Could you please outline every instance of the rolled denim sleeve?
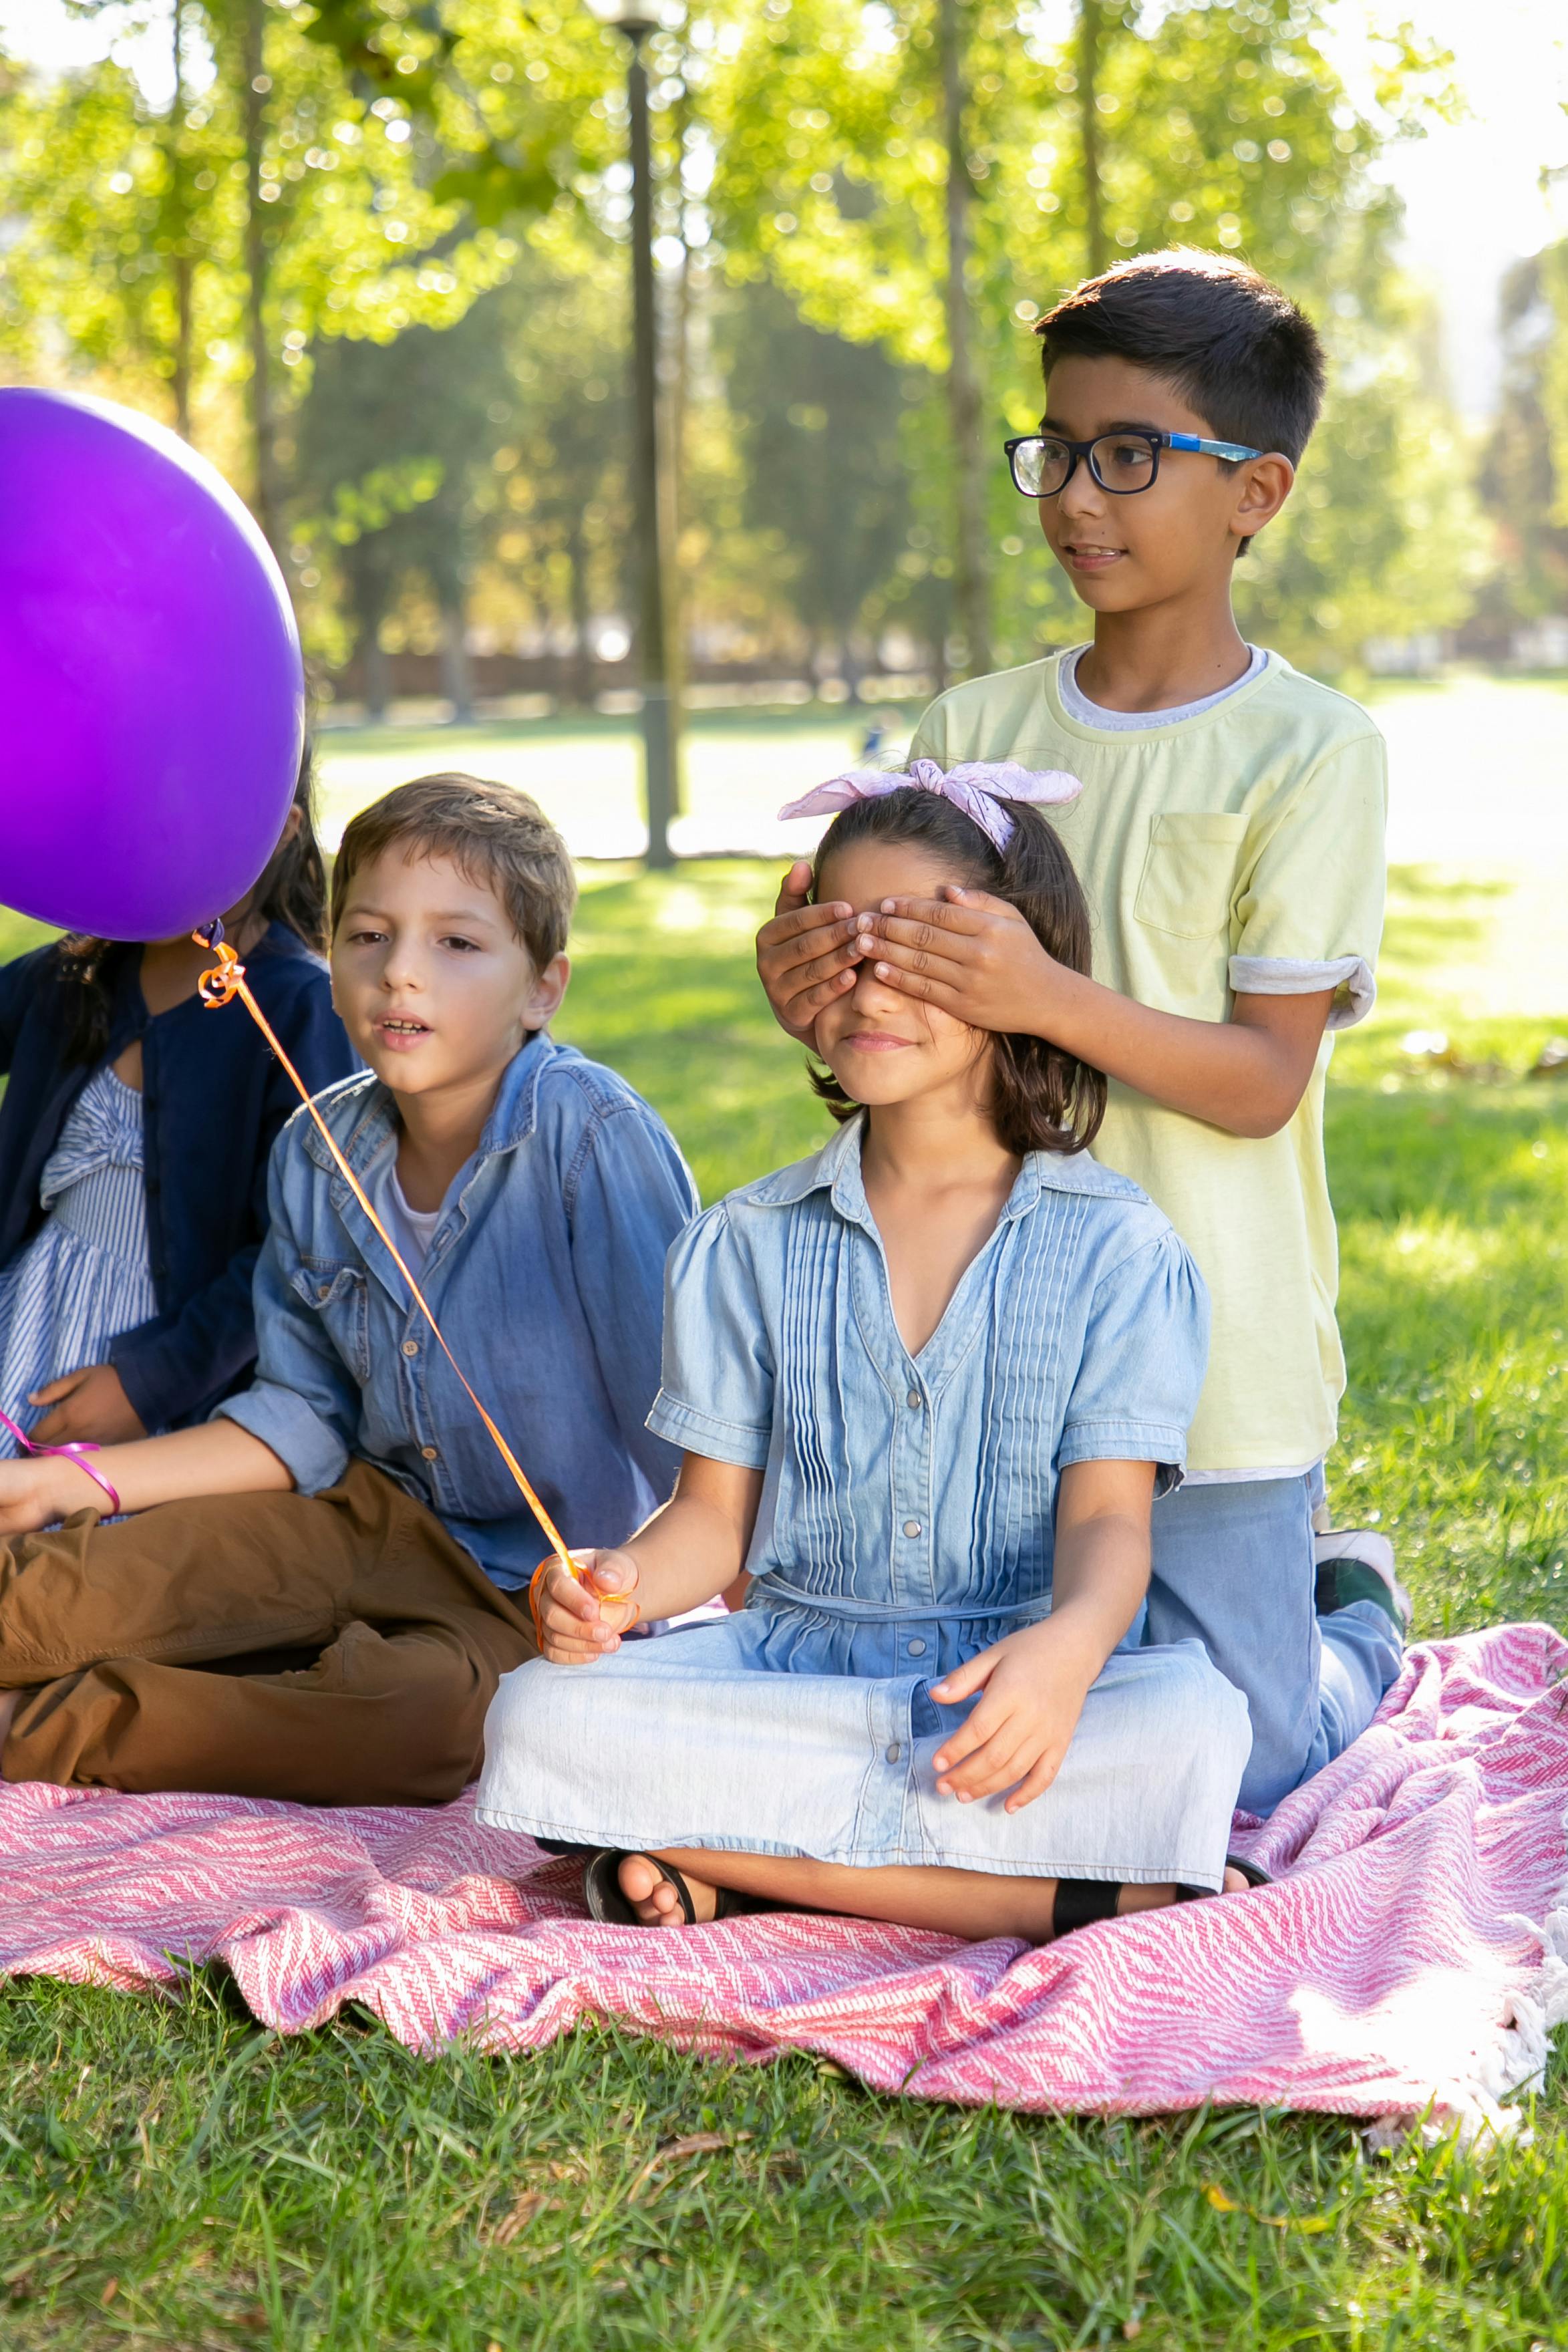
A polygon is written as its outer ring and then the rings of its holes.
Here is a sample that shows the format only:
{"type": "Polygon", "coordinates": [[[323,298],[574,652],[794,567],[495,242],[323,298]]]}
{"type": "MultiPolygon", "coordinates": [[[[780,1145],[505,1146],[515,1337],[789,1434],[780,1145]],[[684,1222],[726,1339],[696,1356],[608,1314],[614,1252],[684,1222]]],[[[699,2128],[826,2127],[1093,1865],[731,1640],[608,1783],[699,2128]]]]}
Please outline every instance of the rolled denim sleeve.
{"type": "Polygon", "coordinates": [[[687,1452],[741,1467],[760,1469],[767,1462],[773,1422],[774,1365],[754,1272],[726,1204],[722,1202],[690,1225],[671,1248],[666,1270],[663,1382],[648,1421],[651,1428],[687,1452]]]}
{"type": "Polygon", "coordinates": [[[1155,1494],[1164,1494],[1180,1483],[1186,1461],[1186,1437],[1206,1374],[1209,1316],[1207,1294],[1196,1264],[1168,1225],[1104,1274],[1097,1285],[1063,1426],[1057,1460],[1059,1468],[1091,1460],[1151,1461],[1157,1465],[1155,1494]]]}
{"type": "Polygon", "coordinates": [[[298,1286],[305,1270],[287,1213],[282,1173],[289,1150],[299,1148],[292,1124],[280,1136],[272,1154],[268,1182],[269,1232],[257,1258],[253,1291],[258,1350],[256,1378],[250,1388],[217,1406],[216,1414],[235,1420],[278,1455],[304,1494],[318,1494],[341,1478],[355,1444],[361,1410],[361,1388],[329,1339],[320,1316],[306,1304],[298,1286]]]}
{"type": "Polygon", "coordinates": [[[649,1427],[648,1413],[659,1384],[665,1260],[671,1244],[701,1206],[693,1179],[667,1129],[639,1103],[630,1101],[600,1114],[594,1120],[571,1173],[569,1192],[573,1272],[601,1374],[625,1448],[661,1499],[672,1492],[679,1463],[669,1444],[649,1427]]]}

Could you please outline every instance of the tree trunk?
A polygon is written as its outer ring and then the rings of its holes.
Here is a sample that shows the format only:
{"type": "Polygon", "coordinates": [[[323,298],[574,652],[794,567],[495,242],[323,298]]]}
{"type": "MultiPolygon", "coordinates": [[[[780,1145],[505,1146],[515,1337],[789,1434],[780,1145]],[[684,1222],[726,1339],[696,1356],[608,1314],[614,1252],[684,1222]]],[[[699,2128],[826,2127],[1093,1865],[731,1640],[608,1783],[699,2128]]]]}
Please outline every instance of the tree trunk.
{"type": "Polygon", "coordinates": [[[392,674],[390,658],[381,642],[378,623],[365,627],[361,641],[364,699],[367,719],[378,722],[386,720],[392,694],[392,674]]]}
{"type": "Polygon", "coordinates": [[[452,706],[452,724],[471,725],[474,716],[472,677],[465,639],[465,620],[461,602],[443,603],[441,616],[440,671],[444,694],[452,706]]]}
{"type": "Polygon", "coordinates": [[[281,496],[275,440],[270,355],[267,334],[267,256],[264,209],[260,195],[268,83],[264,67],[265,0],[244,0],[241,47],[246,180],[246,212],[244,244],[246,278],[246,314],[251,359],[250,401],[255,467],[255,510],[264,536],[283,563],[281,496]]]}
{"type": "Polygon", "coordinates": [[[568,517],[566,537],[572,647],[568,674],[568,698],[576,707],[588,708],[592,704],[594,689],[594,661],[590,637],[591,604],[587,549],[579,516],[568,517]]]}
{"type": "Polygon", "coordinates": [[[964,640],[967,671],[975,676],[991,667],[985,467],[981,443],[981,398],[973,350],[973,321],[967,286],[974,193],[965,139],[966,86],[962,0],[937,0],[946,152],[946,204],[947,257],[946,314],[949,351],[946,393],[955,470],[955,619],[964,640]]]}
{"type": "Polygon", "coordinates": [[[175,0],[172,10],[173,89],[169,122],[170,205],[176,315],[176,334],[172,376],[176,427],[183,438],[191,438],[191,368],[193,324],[192,286],[193,264],[189,248],[189,223],[182,140],[185,98],[182,46],[183,25],[183,0],[175,0]]]}
{"type": "Polygon", "coordinates": [[[1098,100],[1103,30],[1103,0],[1080,0],[1078,86],[1084,193],[1087,263],[1089,276],[1098,276],[1110,265],[1110,247],[1105,227],[1098,100]]]}

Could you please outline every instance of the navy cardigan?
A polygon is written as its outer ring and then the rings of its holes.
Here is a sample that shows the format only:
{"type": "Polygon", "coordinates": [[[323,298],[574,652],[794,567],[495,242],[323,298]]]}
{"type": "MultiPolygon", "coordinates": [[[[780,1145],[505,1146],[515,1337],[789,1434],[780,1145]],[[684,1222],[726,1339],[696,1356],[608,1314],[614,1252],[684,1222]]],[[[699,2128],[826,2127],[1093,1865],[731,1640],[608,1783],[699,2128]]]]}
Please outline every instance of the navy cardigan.
{"type": "MultiPolygon", "coordinates": [[[[142,1045],[145,1182],[151,1271],[159,1313],[111,1342],[108,1353],[138,1414],[149,1429],[195,1423],[247,1380],[256,1350],[251,1297],[252,1274],[267,1226],[267,1174],[271,1146],[298,1096],[241,1003],[209,1011],[194,996],[150,1019],[142,996],[134,950],[116,960],[106,1053],[91,1066],[66,1061],[69,992],[57,984],[57,950],[50,945],[0,966],[0,1070],[10,1073],[0,1109],[0,1267],[9,1263],[43,1223],[38,1181],[72,1106],[92,1074],[139,1036],[142,1045]]],[[[307,1086],[316,1092],[359,1066],[330,1001],[326,966],[287,927],[275,921],[246,961],[252,990],[307,1086]]]]}

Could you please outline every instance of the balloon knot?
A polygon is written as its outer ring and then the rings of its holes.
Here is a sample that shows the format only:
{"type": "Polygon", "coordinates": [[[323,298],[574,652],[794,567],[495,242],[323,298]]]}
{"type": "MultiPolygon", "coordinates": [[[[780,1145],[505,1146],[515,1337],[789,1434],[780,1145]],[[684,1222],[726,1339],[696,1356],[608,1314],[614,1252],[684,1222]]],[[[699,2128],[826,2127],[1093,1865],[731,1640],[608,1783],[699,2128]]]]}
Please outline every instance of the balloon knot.
{"type": "Polygon", "coordinates": [[[222,922],[215,921],[192,934],[197,943],[212,949],[219,959],[218,963],[202,975],[197,982],[197,992],[204,1006],[211,1010],[220,1008],[234,1001],[245,978],[246,967],[222,936],[222,922]]]}

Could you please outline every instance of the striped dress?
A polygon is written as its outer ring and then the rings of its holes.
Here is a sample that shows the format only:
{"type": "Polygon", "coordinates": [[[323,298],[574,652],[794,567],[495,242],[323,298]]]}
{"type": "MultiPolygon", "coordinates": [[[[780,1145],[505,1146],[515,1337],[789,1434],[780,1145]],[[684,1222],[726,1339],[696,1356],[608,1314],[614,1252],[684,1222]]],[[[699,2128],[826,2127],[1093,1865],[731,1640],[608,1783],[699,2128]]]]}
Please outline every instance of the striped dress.
{"type": "MultiPolygon", "coordinates": [[[[43,1226],[0,1274],[0,1409],[29,1431],[47,1409],[28,1404],[27,1394],[60,1376],[104,1361],[110,1339],[152,1318],[158,1310],[150,1268],[144,1187],[142,1097],[105,1067],[89,1082],[67,1118],[57,1146],[43,1170],[39,1193],[47,1215],[43,1226]]],[[[0,1457],[18,1452],[15,1440],[0,1426],[0,1457]]]]}

